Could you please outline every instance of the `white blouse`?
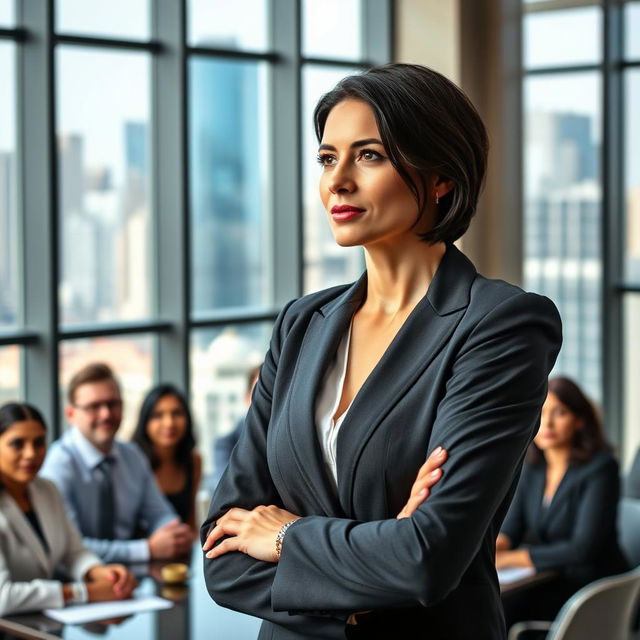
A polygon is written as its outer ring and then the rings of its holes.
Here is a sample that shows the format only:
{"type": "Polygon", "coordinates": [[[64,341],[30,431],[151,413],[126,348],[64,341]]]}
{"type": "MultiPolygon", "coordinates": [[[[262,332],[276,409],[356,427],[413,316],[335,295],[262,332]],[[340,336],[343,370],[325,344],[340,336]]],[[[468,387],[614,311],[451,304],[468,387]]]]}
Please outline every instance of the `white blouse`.
{"type": "Polygon", "coordinates": [[[338,431],[344,420],[352,403],[336,420],[332,419],[338,407],[342,395],[342,391],[346,374],[351,333],[351,324],[348,330],[341,340],[335,358],[327,371],[326,376],[318,397],[315,414],[316,429],[328,475],[333,479],[334,485],[337,490],[337,475],[336,450],[338,431]]]}

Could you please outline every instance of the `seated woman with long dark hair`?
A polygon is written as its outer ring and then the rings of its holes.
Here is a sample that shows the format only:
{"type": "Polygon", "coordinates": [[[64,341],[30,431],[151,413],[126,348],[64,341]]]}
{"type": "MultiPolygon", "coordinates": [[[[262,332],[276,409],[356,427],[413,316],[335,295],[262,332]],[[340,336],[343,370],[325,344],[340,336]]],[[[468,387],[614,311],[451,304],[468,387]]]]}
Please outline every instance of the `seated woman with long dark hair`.
{"type": "Polygon", "coordinates": [[[151,389],[143,401],[137,426],[132,439],[148,457],[158,485],[181,519],[195,530],[195,497],[201,480],[201,457],[196,447],[191,414],[185,396],[172,384],[160,384],[151,389]]]}
{"type": "Polygon", "coordinates": [[[123,565],[104,565],[96,555],[84,546],[79,533],[67,515],[62,497],[53,483],[37,476],[46,454],[46,427],[43,417],[37,409],[29,404],[12,402],[0,407],[0,616],[60,607],[66,604],[123,599],[129,597],[136,584],[135,579],[123,565]],[[66,583],[52,578],[56,569],[69,575],[71,580],[66,583]]]}
{"type": "Polygon", "coordinates": [[[550,380],[547,397],[542,409],[540,428],[528,451],[526,463],[513,501],[497,539],[496,565],[499,569],[508,566],[534,567],[537,571],[557,571],[557,579],[530,590],[505,597],[503,602],[508,625],[523,619],[553,619],[565,601],[582,586],[596,579],[625,571],[627,567],[619,547],[616,525],[619,485],[618,465],[604,436],[597,412],[580,388],[568,378],[558,377],[550,380]]]}

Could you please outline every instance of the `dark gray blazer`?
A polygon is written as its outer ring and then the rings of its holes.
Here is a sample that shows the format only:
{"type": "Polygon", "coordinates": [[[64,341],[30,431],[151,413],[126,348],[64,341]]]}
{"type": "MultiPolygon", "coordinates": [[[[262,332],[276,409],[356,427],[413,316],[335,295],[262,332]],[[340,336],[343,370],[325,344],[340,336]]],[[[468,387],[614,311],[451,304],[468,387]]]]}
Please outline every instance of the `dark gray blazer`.
{"type": "Polygon", "coordinates": [[[633,498],[640,499],[640,447],[637,451],[627,477],[625,485],[625,495],[633,498]]]}
{"type": "Polygon", "coordinates": [[[617,517],[620,478],[617,461],[608,453],[600,452],[586,463],[568,469],[548,507],[542,506],[546,477],[546,464],[528,465],[524,468],[514,499],[502,528],[515,547],[527,542],[532,561],[538,571],[551,570],[559,571],[575,590],[591,581],[626,571],[628,567],[618,544],[617,517]]]}
{"type": "Polygon", "coordinates": [[[288,304],[278,317],[242,435],[214,495],[208,518],[200,531],[204,539],[212,523],[229,508],[277,504],[302,517],[287,531],[279,564],[265,563],[236,552],[203,563],[210,596],[219,604],[263,618],[261,639],[345,638],[345,621],[349,613],[374,609],[368,621],[378,632],[404,638],[500,640],[505,632],[494,562],[495,540],[517,482],[526,449],[534,434],[547,387],[547,378],[561,344],[560,318],[551,301],[500,281],[491,281],[479,276],[470,261],[451,244],[429,288],[355,398],[340,430],[337,446],[338,490],[336,495],[325,471],[314,422],[314,402],[324,373],[335,354],[339,342],[366,293],[366,273],[356,284],[324,290],[288,304]],[[450,451],[443,477],[427,500],[411,518],[396,520],[425,456],[439,444],[450,451]]]}

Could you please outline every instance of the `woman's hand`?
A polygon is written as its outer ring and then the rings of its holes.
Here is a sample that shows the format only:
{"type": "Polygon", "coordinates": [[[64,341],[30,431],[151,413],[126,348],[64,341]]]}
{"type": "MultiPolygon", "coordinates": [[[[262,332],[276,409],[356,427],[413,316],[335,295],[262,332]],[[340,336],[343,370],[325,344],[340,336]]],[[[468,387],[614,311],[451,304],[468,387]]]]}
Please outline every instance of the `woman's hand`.
{"type": "MultiPolygon", "coordinates": [[[[291,521],[300,517],[273,505],[267,506],[260,505],[252,510],[233,508],[216,521],[216,525],[209,533],[203,547],[207,558],[214,558],[230,551],[239,551],[260,560],[271,562],[278,562],[275,547],[275,540],[282,526],[291,521]],[[215,547],[215,543],[225,536],[229,536],[215,547]]],[[[441,465],[447,460],[447,452],[441,447],[437,447],[422,466],[412,487],[408,501],[397,516],[398,519],[410,517],[423,501],[428,497],[430,488],[439,481],[442,475],[441,465]]]]}
{"type": "Polygon", "coordinates": [[[512,549],[512,545],[510,540],[506,534],[499,533],[496,540],[496,551],[498,552],[512,549]]]}
{"type": "Polygon", "coordinates": [[[525,567],[534,568],[528,549],[517,549],[515,550],[504,550],[496,552],[496,569],[502,569],[508,567],[525,567]]]}
{"type": "Polygon", "coordinates": [[[137,586],[137,579],[129,572],[125,566],[117,564],[110,565],[99,565],[91,568],[85,575],[85,579],[89,582],[102,582],[110,584],[117,600],[130,597],[133,591],[137,586]]]}
{"type": "Polygon", "coordinates": [[[409,499],[403,508],[396,517],[398,519],[410,517],[429,495],[431,487],[439,481],[442,475],[441,467],[447,459],[447,451],[441,447],[437,447],[431,454],[420,468],[411,490],[409,499]]]}
{"type": "Polygon", "coordinates": [[[207,558],[216,558],[230,551],[239,551],[259,560],[270,562],[277,562],[278,558],[276,554],[276,538],[283,525],[301,517],[272,505],[268,506],[260,505],[249,511],[241,508],[233,508],[216,521],[216,525],[209,533],[203,547],[207,558]],[[225,536],[230,536],[214,547],[214,543],[225,536]]]}

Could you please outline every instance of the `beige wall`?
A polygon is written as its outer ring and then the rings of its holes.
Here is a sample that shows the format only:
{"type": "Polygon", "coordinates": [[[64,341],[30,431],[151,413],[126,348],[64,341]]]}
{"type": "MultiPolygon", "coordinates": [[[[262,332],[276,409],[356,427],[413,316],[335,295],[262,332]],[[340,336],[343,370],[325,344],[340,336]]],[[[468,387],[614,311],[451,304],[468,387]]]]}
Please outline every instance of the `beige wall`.
{"type": "Polygon", "coordinates": [[[519,136],[506,136],[504,131],[520,131],[520,89],[518,32],[519,22],[517,18],[518,0],[396,0],[396,61],[419,63],[436,69],[460,85],[468,94],[478,109],[488,129],[491,145],[486,186],[476,216],[469,230],[459,244],[484,275],[521,283],[522,243],[519,136]]]}
{"type": "Polygon", "coordinates": [[[428,66],[447,76],[455,82],[459,82],[460,65],[459,58],[460,51],[459,34],[459,0],[396,0],[396,45],[395,58],[397,62],[414,63],[428,66]]]}

